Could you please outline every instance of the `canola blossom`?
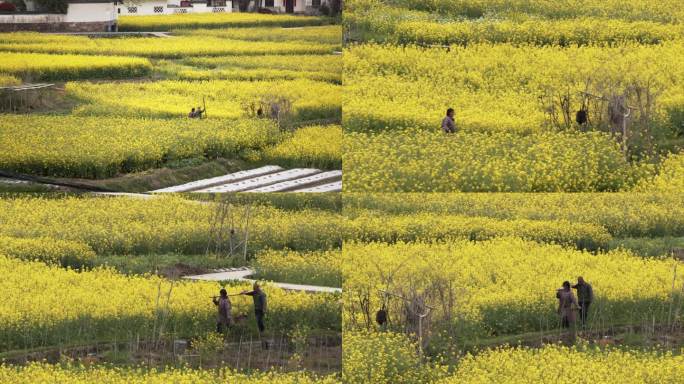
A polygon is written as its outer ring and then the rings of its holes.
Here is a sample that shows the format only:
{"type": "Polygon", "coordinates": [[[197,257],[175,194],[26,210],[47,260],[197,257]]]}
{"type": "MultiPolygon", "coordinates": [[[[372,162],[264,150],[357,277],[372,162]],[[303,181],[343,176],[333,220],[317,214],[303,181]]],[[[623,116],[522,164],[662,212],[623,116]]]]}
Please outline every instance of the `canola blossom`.
{"type": "Polygon", "coordinates": [[[536,1],[532,3],[523,1],[409,1],[351,0],[345,3],[344,22],[347,32],[354,40],[399,43],[448,44],[467,44],[486,41],[498,43],[503,42],[568,45],[611,44],[629,41],[650,44],[682,37],[682,30],[679,24],[684,17],[684,9],[679,2],[671,0],[661,0],[657,2],[633,1],[626,5],[617,1],[608,2],[599,0],[583,1],[581,5],[571,1],[536,1]],[[644,8],[658,2],[649,12],[644,8]]]}
{"type": "Polygon", "coordinates": [[[537,348],[519,348],[501,347],[483,350],[461,357],[453,367],[449,367],[438,359],[430,364],[424,364],[417,351],[417,346],[406,335],[390,332],[377,333],[359,332],[349,332],[344,335],[343,381],[347,383],[370,382],[381,384],[410,383],[468,384],[497,383],[511,384],[536,383],[546,384],[584,382],[606,384],[618,382],[623,383],[675,383],[684,373],[684,361],[679,350],[674,352],[625,348],[603,349],[582,345],[571,347],[548,345],[537,348]]]}
{"type": "Polygon", "coordinates": [[[155,369],[115,367],[104,366],[86,367],[79,365],[52,365],[45,363],[30,363],[23,366],[0,365],[0,382],[7,384],[27,384],[40,383],[67,384],[89,384],[95,382],[106,384],[165,384],[169,383],[196,384],[223,384],[227,382],[245,384],[335,384],[340,382],[334,375],[320,376],[305,372],[284,373],[274,372],[260,372],[242,373],[228,369],[209,370],[177,368],[155,369]]]}
{"type": "Polygon", "coordinates": [[[2,65],[0,72],[30,81],[40,80],[45,81],[55,80],[60,81],[91,78],[127,78],[144,76],[151,72],[152,66],[149,60],[143,58],[129,57],[74,55],[58,55],[27,53],[0,52],[0,58],[2,65]]]}
{"type": "Polygon", "coordinates": [[[42,237],[36,238],[20,238],[0,236],[0,253],[8,257],[31,261],[40,261],[47,264],[67,266],[77,268],[91,264],[95,258],[95,253],[89,246],[81,242],[42,237]]]}
{"type": "Polygon", "coordinates": [[[259,150],[276,143],[280,136],[278,129],[270,120],[243,119],[239,120],[213,119],[153,119],[117,117],[39,116],[0,115],[5,123],[0,129],[0,146],[9,150],[0,152],[0,168],[12,171],[42,175],[89,178],[104,178],[113,176],[119,173],[139,171],[162,166],[167,160],[203,157],[209,158],[226,157],[239,158],[245,150],[259,150]]]}
{"type": "Polygon", "coordinates": [[[264,41],[258,42],[238,40],[231,40],[209,36],[204,36],[200,39],[192,36],[180,36],[172,38],[142,37],[124,37],[113,39],[95,39],[79,36],[45,36],[37,33],[18,32],[3,34],[0,38],[0,52],[10,52],[99,55],[134,56],[154,58],[183,58],[189,56],[263,55],[275,55],[330,54],[338,48],[340,44],[326,44],[307,42],[282,42],[264,41]]]}
{"type": "Polygon", "coordinates": [[[342,166],[342,152],[343,132],[341,126],[312,126],[300,128],[293,133],[284,138],[280,143],[273,147],[267,148],[264,152],[264,160],[287,166],[300,166],[313,167],[327,169],[340,169],[342,166]]]}
{"type": "Polygon", "coordinates": [[[676,129],[680,119],[676,113],[684,104],[684,69],[678,64],[682,58],[683,44],[678,41],[654,45],[625,44],[612,47],[591,46],[583,47],[538,46],[502,44],[480,44],[444,49],[427,49],[415,46],[403,46],[369,44],[352,46],[345,51],[345,74],[344,121],[346,131],[382,131],[390,129],[411,128],[439,131],[441,119],[448,107],[453,107],[458,128],[465,132],[514,132],[524,134],[549,130],[545,108],[540,102],[540,97],[547,95],[569,94],[572,112],[579,110],[582,103],[582,91],[600,95],[613,89],[621,91],[630,87],[647,85],[652,92],[660,91],[652,113],[654,118],[670,129],[676,129]],[[652,57],[660,57],[654,63],[652,57]]]}
{"type": "MultiPolygon", "coordinates": [[[[82,273],[37,262],[28,262],[0,256],[0,271],[4,277],[0,285],[0,289],[9,294],[0,304],[0,351],[97,340],[128,340],[153,338],[155,324],[163,320],[168,333],[186,337],[194,335],[213,326],[217,310],[208,298],[218,293],[220,285],[214,282],[171,281],[155,276],[129,276],[120,274],[112,269],[100,268],[82,273]]],[[[265,289],[269,296],[269,328],[286,332],[296,324],[302,324],[314,329],[340,330],[340,310],[337,297],[330,294],[311,295],[301,292],[290,292],[266,285],[265,289]]],[[[250,297],[236,297],[233,301],[233,312],[253,317],[252,303],[250,297]]],[[[248,288],[249,283],[227,287],[232,294],[248,288]]],[[[251,331],[255,325],[252,317],[249,322],[238,326],[243,331],[251,331]]]]}
{"type": "MultiPolygon", "coordinates": [[[[648,20],[666,23],[670,22],[675,23],[684,19],[684,8],[680,2],[672,0],[633,0],[628,3],[618,0],[586,0],[581,2],[581,7],[575,0],[536,0],[532,2],[527,0],[432,0],[428,1],[418,0],[390,0],[388,4],[407,9],[457,17],[465,17],[476,18],[484,16],[505,15],[517,15],[521,14],[553,19],[561,19],[583,17],[603,17],[612,19],[635,20],[648,20]]],[[[351,4],[378,4],[381,0],[352,0],[351,4]]]]}
{"type": "Polygon", "coordinates": [[[572,348],[556,346],[547,346],[539,349],[511,348],[502,348],[485,351],[476,355],[470,355],[461,360],[455,372],[448,377],[436,382],[440,384],[470,384],[492,382],[505,384],[528,383],[553,384],[557,383],[588,382],[599,384],[624,383],[674,383],[680,381],[684,371],[684,355],[679,351],[675,352],[642,351],[637,349],[615,349],[601,350],[597,348],[583,347],[572,348]]]}
{"type": "Polygon", "coordinates": [[[626,161],[616,142],[605,134],[545,133],[523,136],[511,133],[488,134],[482,133],[463,133],[448,135],[438,132],[407,130],[374,134],[354,133],[346,134],[343,156],[344,192],[578,192],[599,192],[629,189],[645,174],[650,171],[648,167],[633,165],[626,161]]]}
{"type": "MultiPolygon", "coordinates": [[[[482,242],[459,240],[439,242],[398,243],[394,244],[345,242],[343,268],[346,310],[345,315],[345,327],[350,330],[366,328],[359,310],[364,304],[359,300],[369,300],[368,306],[374,311],[382,307],[380,289],[400,294],[408,289],[427,292],[438,284],[446,284],[456,296],[442,295],[428,296],[429,304],[436,308],[431,313],[431,324],[439,329],[458,329],[457,337],[463,340],[540,331],[556,333],[560,326],[556,310],[557,303],[555,292],[564,280],[573,281],[579,276],[583,276],[593,285],[595,296],[589,319],[590,326],[602,328],[611,326],[647,322],[663,323],[667,321],[670,305],[682,310],[684,304],[672,289],[674,268],[678,261],[671,259],[645,259],[623,250],[594,253],[513,238],[501,238],[482,242]]],[[[389,315],[401,313],[404,303],[400,300],[389,300],[389,315]]],[[[680,287],[684,284],[684,275],[674,275],[675,286],[680,287]]],[[[392,326],[401,329],[401,321],[396,317],[392,326]]]]}
{"type": "Polygon", "coordinates": [[[260,278],[273,281],[338,287],[342,286],[341,266],[342,260],[342,254],[340,250],[336,250],[305,252],[282,251],[266,250],[256,255],[254,266],[260,278]]]}
{"type": "Polygon", "coordinates": [[[248,81],[287,79],[291,80],[304,78],[312,80],[326,81],[341,84],[342,70],[342,58],[338,55],[293,55],[289,56],[277,55],[267,55],[265,56],[212,57],[194,57],[183,59],[180,64],[172,62],[158,63],[158,70],[167,74],[172,77],[177,77],[181,79],[196,80],[218,79],[231,80],[250,80],[248,81]]]}
{"type": "MultiPolygon", "coordinates": [[[[95,197],[68,197],[56,199],[29,197],[0,198],[0,235],[26,238],[45,237],[76,241],[89,245],[98,255],[123,255],[130,254],[145,255],[171,253],[192,254],[205,254],[211,237],[211,219],[217,209],[211,204],[206,204],[173,196],[150,199],[95,197]]],[[[264,249],[289,249],[299,251],[310,251],[337,248],[341,246],[340,228],[341,216],[333,212],[310,209],[287,211],[265,206],[253,206],[251,212],[248,251],[252,253],[264,249]]],[[[237,213],[245,212],[243,206],[236,204],[233,209],[237,213]]],[[[228,245],[229,239],[223,239],[224,248],[228,245]]]]}
{"type": "Polygon", "coordinates": [[[19,85],[22,81],[16,77],[13,76],[0,73],[0,86],[8,86],[19,85]]]}
{"type": "Polygon", "coordinates": [[[332,20],[326,17],[305,17],[298,15],[273,15],[236,12],[237,13],[204,13],[188,14],[141,16],[121,16],[118,20],[118,26],[120,31],[167,31],[173,29],[223,28],[271,27],[300,27],[315,26],[331,24],[332,20]]]}
{"type": "Polygon", "coordinates": [[[284,27],[254,27],[218,29],[183,29],[173,30],[173,34],[196,36],[203,36],[210,34],[211,36],[234,40],[259,41],[276,41],[280,42],[287,41],[313,42],[317,43],[334,44],[341,44],[343,32],[341,25],[327,25],[323,26],[311,26],[295,29],[284,27]]]}
{"type": "Polygon", "coordinates": [[[277,103],[281,100],[287,100],[291,105],[290,118],[299,121],[341,118],[341,87],[333,84],[302,79],[289,81],[255,81],[251,82],[218,80],[206,81],[175,81],[171,80],[141,83],[98,83],[76,82],[67,83],[66,90],[67,94],[84,102],[75,108],[73,113],[77,115],[113,115],[131,117],[159,117],[163,118],[180,117],[185,118],[193,105],[203,107],[203,100],[207,108],[207,120],[217,118],[249,118],[249,107],[256,103],[277,103]]]}
{"type": "Polygon", "coordinates": [[[675,193],[684,191],[684,151],[683,153],[670,155],[668,158],[663,161],[659,168],[658,174],[652,180],[644,180],[637,186],[636,190],[644,192],[653,191],[675,193]]]}
{"type": "MultiPolygon", "coordinates": [[[[476,219],[487,217],[500,220],[509,221],[521,219],[591,224],[605,228],[613,237],[677,237],[684,236],[684,195],[675,191],[669,193],[647,192],[637,193],[539,193],[535,194],[519,193],[492,194],[488,193],[452,193],[448,194],[406,193],[399,194],[387,193],[345,193],[343,197],[345,216],[351,219],[368,220],[380,216],[400,216],[409,217],[414,216],[439,218],[453,216],[467,216],[476,219]]],[[[432,230],[439,233],[439,227],[432,230]]]]}

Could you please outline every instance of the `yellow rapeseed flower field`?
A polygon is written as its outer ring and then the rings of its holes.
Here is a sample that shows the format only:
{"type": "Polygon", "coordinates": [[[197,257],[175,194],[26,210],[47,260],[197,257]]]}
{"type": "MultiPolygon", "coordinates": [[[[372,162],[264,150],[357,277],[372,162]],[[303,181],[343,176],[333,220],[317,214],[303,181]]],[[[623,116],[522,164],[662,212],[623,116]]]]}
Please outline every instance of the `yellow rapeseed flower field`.
{"type": "MultiPolygon", "coordinates": [[[[150,199],[91,197],[44,198],[21,196],[0,198],[0,235],[25,238],[44,237],[78,241],[90,246],[98,255],[124,254],[162,254],[166,253],[205,254],[211,235],[211,218],[216,208],[211,204],[202,203],[173,196],[150,199]]],[[[248,252],[254,252],[265,248],[308,251],[336,248],[341,246],[341,215],[333,212],[310,209],[288,211],[266,206],[254,206],[251,211],[249,243],[248,252]]],[[[245,211],[237,204],[234,209],[239,223],[243,222],[239,214],[245,211]]],[[[230,239],[223,239],[226,244],[230,239]]]]}
{"type": "MultiPolygon", "coordinates": [[[[133,340],[139,336],[142,340],[153,337],[155,321],[165,320],[167,332],[184,337],[195,335],[213,327],[217,310],[208,298],[217,294],[221,286],[214,282],[171,281],[156,276],[122,275],[111,269],[97,269],[86,272],[78,272],[36,262],[28,262],[0,256],[1,290],[7,294],[0,304],[0,351],[99,340],[133,340]]],[[[336,295],[324,294],[311,295],[301,292],[290,292],[274,287],[265,286],[269,299],[269,329],[286,331],[299,324],[315,329],[340,330],[340,307],[336,295]]],[[[233,301],[234,312],[253,316],[251,297],[236,297],[233,301]]],[[[249,283],[227,287],[232,294],[248,288],[249,283]]],[[[244,332],[255,325],[251,322],[239,326],[244,332]]]]}
{"type": "Polygon", "coordinates": [[[342,255],[340,250],[305,252],[281,251],[268,250],[258,253],[254,265],[260,278],[276,281],[337,287],[342,287],[341,267],[342,263],[342,255]]]}
{"type": "Polygon", "coordinates": [[[140,83],[105,83],[71,82],[66,85],[67,94],[84,102],[76,107],[73,113],[79,115],[112,115],[132,117],[186,117],[191,107],[203,106],[203,101],[206,101],[208,119],[218,118],[242,118],[249,117],[248,111],[250,106],[256,103],[277,103],[281,100],[287,100],[291,105],[290,118],[300,121],[341,118],[341,87],[330,83],[302,79],[289,81],[230,81],[222,80],[200,81],[175,81],[171,80],[140,83]]]}
{"type": "Polygon", "coordinates": [[[500,44],[474,44],[463,47],[453,46],[450,50],[403,46],[369,44],[352,46],[345,50],[345,95],[343,103],[345,111],[345,129],[349,131],[375,131],[403,128],[417,128],[434,131],[440,131],[440,122],[448,107],[453,107],[458,128],[464,132],[483,131],[530,133],[546,130],[549,122],[539,98],[546,95],[569,94],[572,112],[580,110],[583,90],[598,95],[608,94],[612,90],[620,94],[625,88],[648,85],[650,91],[659,95],[653,114],[667,124],[676,125],[675,117],[669,115],[668,109],[681,108],[684,98],[684,70],[678,63],[682,60],[684,47],[680,40],[656,45],[623,44],[612,47],[595,46],[571,47],[500,44]]]}
{"type": "MultiPolygon", "coordinates": [[[[359,310],[363,305],[362,300],[369,300],[368,304],[372,311],[380,310],[383,297],[379,290],[407,295],[417,292],[427,295],[428,304],[436,308],[431,314],[431,321],[436,330],[457,329],[456,338],[467,341],[479,337],[489,337],[539,331],[553,332],[559,328],[555,292],[564,280],[573,281],[579,276],[585,277],[594,287],[595,299],[588,323],[599,328],[622,324],[649,323],[666,323],[670,306],[684,311],[684,304],[677,293],[684,284],[684,275],[672,275],[677,261],[670,259],[646,259],[623,250],[595,254],[555,245],[543,244],[512,238],[501,238],[482,242],[458,241],[389,244],[345,242],[343,270],[346,303],[345,326],[350,330],[366,328],[359,310]],[[449,292],[434,293],[435,287],[451,287],[449,292]],[[673,278],[677,289],[672,292],[673,278]]],[[[403,326],[400,321],[404,301],[389,298],[389,315],[395,314],[393,326],[399,329],[403,326]]]]}
{"type": "MultiPolygon", "coordinates": [[[[441,194],[419,193],[345,193],[343,197],[345,216],[352,219],[366,220],[366,215],[371,219],[376,216],[403,216],[409,218],[413,215],[421,217],[434,216],[433,220],[451,216],[467,216],[476,219],[486,217],[504,220],[515,220],[519,219],[584,223],[603,227],[614,237],[641,237],[684,236],[684,195],[674,190],[668,193],[635,193],[631,192],[621,193],[506,193],[502,194],[482,193],[461,193],[441,194]]],[[[441,233],[441,228],[434,228],[434,232],[441,233]]]]}
{"type": "Polygon", "coordinates": [[[85,368],[77,365],[52,365],[44,363],[33,363],[23,366],[16,366],[4,365],[0,366],[0,382],[7,384],[29,384],[40,383],[63,384],[89,384],[95,382],[107,384],[224,384],[228,382],[243,384],[335,384],[340,382],[334,375],[326,376],[319,376],[304,372],[287,373],[271,372],[262,372],[240,373],[229,369],[209,370],[201,370],[170,368],[161,370],[157,369],[131,368],[119,368],[102,366],[85,368]]]}
{"type": "Polygon", "coordinates": [[[212,35],[210,36],[236,40],[259,41],[295,41],[334,44],[341,45],[343,32],[341,25],[328,25],[324,26],[311,26],[303,28],[259,27],[254,27],[218,29],[181,29],[173,30],[172,33],[180,35],[201,36],[212,35]]]}
{"type": "Polygon", "coordinates": [[[342,167],[342,144],[344,137],[341,126],[310,126],[298,129],[278,144],[265,150],[264,155],[264,159],[279,164],[291,164],[291,165],[315,167],[327,169],[338,169],[342,167]]]}
{"type": "Polygon", "coordinates": [[[338,49],[339,44],[327,44],[307,42],[285,42],[263,41],[259,42],[239,40],[232,40],[207,36],[200,38],[193,36],[180,36],[172,38],[142,37],[125,37],[114,39],[94,39],[78,36],[46,36],[35,33],[18,32],[3,34],[0,38],[0,51],[11,52],[23,52],[65,54],[109,55],[128,56],[138,56],[156,58],[182,58],[188,56],[262,55],[271,54],[295,55],[310,54],[329,54],[338,49]]]}
{"type": "Polygon", "coordinates": [[[148,31],[153,30],[160,31],[174,29],[223,28],[271,27],[298,27],[315,26],[331,24],[333,20],[326,17],[305,17],[298,15],[271,15],[238,12],[234,13],[202,13],[175,15],[131,16],[123,16],[119,18],[119,30],[124,31],[148,31]]]}
{"type": "Polygon", "coordinates": [[[598,133],[584,134],[550,132],[523,136],[511,133],[488,134],[484,133],[464,133],[452,135],[418,130],[390,131],[375,134],[349,133],[345,135],[345,148],[343,153],[344,191],[349,192],[568,192],[616,191],[630,188],[644,175],[651,171],[649,166],[640,167],[626,161],[616,142],[606,135],[598,133]]]}
{"type": "Polygon", "coordinates": [[[624,383],[678,383],[684,374],[684,356],[681,351],[673,352],[644,351],[636,349],[613,349],[603,350],[588,348],[571,348],[556,346],[548,346],[540,349],[515,349],[503,348],[485,351],[476,355],[469,356],[460,361],[457,369],[449,377],[436,382],[440,384],[464,384],[487,383],[516,384],[529,383],[550,384],[583,382],[601,384],[624,383]]]}
{"type": "Polygon", "coordinates": [[[158,167],[169,160],[201,157],[214,158],[219,157],[238,158],[243,150],[251,149],[258,150],[277,143],[280,137],[279,130],[272,121],[263,119],[226,120],[222,119],[152,119],[105,116],[93,117],[35,115],[28,116],[9,115],[0,115],[4,123],[0,130],[0,147],[8,150],[0,152],[0,168],[20,172],[43,175],[88,178],[107,178],[122,172],[132,172],[158,167]]]}
{"type": "Polygon", "coordinates": [[[0,72],[21,78],[28,82],[40,80],[56,80],[61,81],[88,78],[126,78],[143,76],[151,72],[152,66],[149,60],[143,58],[129,57],[78,55],[58,55],[26,53],[0,52],[0,60],[2,64],[0,72]]]}

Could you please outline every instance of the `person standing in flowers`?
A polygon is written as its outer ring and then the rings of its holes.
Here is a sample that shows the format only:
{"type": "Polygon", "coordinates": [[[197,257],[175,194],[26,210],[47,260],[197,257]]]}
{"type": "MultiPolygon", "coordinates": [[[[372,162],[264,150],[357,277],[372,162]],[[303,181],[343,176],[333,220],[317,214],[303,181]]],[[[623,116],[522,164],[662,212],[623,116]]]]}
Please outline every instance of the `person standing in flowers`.
{"type": "Polygon", "coordinates": [[[586,325],[588,314],[589,307],[593,299],[593,290],[592,286],[588,283],[584,281],[583,277],[577,277],[577,284],[571,287],[577,290],[577,296],[579,307],[580,322],[583,327],[586,325]]]}
{"type": "Polygon", "coordinates": [[[571,285],[568,281],[564,281],[562,287],[562,288],[558,290],[556,296],[559,301],[558,312],[560,316],[562,328],[573,328],[576,321],[575,311],[578,306],[578,304],[574,294],[571,289],[571,285]]]}
{"type": "Polygon", "coordinates": [[[217,322],[217,333],[224,334],[228,329],[231,323],[232,319],[232,306],[229,298],[225,289],[220,289],[220,297],[213,297],[213,302],[217,307],[218,311],[217,322]]]}
{"type": "Polygon", "coordinates": [[[244,295],[252,296],[254,304],[254,310],[258,328],[260,333],[264,333],[265,327],[264,321],[267,305],[267,301],[266,294],[262,291],[258,282],[255,282],[252,291],[244,291],[239,294],[244,295]]]}
{"type": "Polygon", "coordinates": [[[455,112],[453,108],[448,108],[447,111],[446,115],[442,121],[441,128],[444,133],[456,133],[456,127],[454,117],[454,112],[455,112]]]}

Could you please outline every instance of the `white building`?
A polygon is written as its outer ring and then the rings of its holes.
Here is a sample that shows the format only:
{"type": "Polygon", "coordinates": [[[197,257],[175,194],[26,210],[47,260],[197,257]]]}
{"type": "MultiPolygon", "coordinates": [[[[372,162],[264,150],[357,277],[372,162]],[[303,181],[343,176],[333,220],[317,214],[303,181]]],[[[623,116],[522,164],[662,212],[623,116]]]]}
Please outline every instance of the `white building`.
{"type": "Polygon", "coordinates": [[[23,31],[58,32],[64,31],[81,32],[103,32],[116,30],[117,17],[115,4],[114,0],[67,0],[68,4],[67,12],[63,14],[55,13],[36,13],[33,1],[26,0],[27,10],[26,14],[21,12],[5,14],[0,14],[0,32],[23,31]]]}
{"type": "MultiPolygon", "coordinates": [[[[278,13],[290,13],[313,14],[317,14],[322,5],[327,5],[329,0],[260,0],[259,5],[262,8],[268,9],[278,13]]],[[[254,1],[252,1],[250,6],[254,6],[254,1]]]]}
{"type": "Polygon", "coordinates": [[[122,0],[117,6],[117,13],[120,15],[152,15],[175,14],[200,13],[227,13],[233,11],[233,5],[231,0],[204,0],[200,1],[194,0],[122,0]]]}
{"type": "MultiPolygon", "coordinates": [[[[240,0],[121,0],[117,6],[117,13],[120,15],[140,15],[202,13],[217,13],[240,12],[240,0]]],[[[259,0],[259,8],[266,9],[274,13],[286,13],[317,14],[321,6],[328,3],[328,0],[259,0]]],[[[248,9],[253,11],[258,0],[251,0],[248,9]]]]}

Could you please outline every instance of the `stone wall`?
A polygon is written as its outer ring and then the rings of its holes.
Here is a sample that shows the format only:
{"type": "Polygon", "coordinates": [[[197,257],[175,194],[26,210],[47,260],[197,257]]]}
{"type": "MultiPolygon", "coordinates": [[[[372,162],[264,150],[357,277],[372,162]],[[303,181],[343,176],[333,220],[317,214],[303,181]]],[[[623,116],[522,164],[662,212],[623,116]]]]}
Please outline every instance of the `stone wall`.
{"type": "Polygon", "coordinates": [[[40,23],[6,23],[0,22],[0,32],[30,31],[43,32],[102,32],[111,31],[110,26],[116,23],[101,21],[103,22],[62,22],[40,23]]]}

